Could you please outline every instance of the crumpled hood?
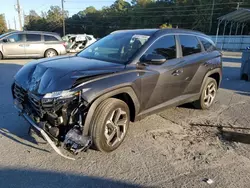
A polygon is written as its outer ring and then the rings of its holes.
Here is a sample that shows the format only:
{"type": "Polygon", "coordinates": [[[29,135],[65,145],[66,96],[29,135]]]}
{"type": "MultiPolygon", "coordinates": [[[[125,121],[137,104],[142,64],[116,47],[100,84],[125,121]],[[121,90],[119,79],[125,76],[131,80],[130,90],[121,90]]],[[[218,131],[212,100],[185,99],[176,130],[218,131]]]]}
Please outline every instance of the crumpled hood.
{"type": "Polygon", "coordinates": [[[15,76],[15,81],[24,88],[24,89],[36,94],[41,94],[41,95],[52,92],[65,90],[70,89],[77,79],[81,79],[93,76],[104,74],[109,74],[123,70],[125,67],[125,65],[92,59],[88,59],[76,56],[66,56],[62,57],[58,57],[38,60],[31,62],[27,64],[20,69],[15,76]]]}

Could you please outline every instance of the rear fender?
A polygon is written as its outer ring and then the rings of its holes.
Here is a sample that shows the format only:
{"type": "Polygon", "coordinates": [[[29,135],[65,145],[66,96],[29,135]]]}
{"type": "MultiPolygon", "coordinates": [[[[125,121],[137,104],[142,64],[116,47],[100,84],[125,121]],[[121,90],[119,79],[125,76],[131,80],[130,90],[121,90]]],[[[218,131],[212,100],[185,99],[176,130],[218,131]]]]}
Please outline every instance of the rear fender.
{"type": "Polygon", "coordinates": [[[206,75],[205,75],[202,83],[202,87],[200,89],[200,94],[201,94],[205,85],[206,81],[208,77],[215,73],[218,73],[220,76],[220,80],[218,85],[218,89],[219,88],[222,78],[222,72],[221,68],[216,68],[206,73],[206,75]]]}

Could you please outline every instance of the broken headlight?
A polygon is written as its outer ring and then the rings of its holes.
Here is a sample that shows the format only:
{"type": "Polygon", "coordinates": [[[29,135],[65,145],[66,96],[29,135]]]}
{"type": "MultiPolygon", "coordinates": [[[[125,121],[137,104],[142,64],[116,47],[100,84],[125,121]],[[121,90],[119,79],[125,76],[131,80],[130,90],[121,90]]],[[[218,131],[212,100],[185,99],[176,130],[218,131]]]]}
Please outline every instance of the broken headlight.
{"type": "Polygon", "coordinates": [[[78,96],[79,96],[79,91],[73,91],[67,90],[65,91],[60,91],[44,94],[46,95],[42,98],[42,102],[45,103],[51,102],[55,99],[67,99],[72,98],[78,96]]]}

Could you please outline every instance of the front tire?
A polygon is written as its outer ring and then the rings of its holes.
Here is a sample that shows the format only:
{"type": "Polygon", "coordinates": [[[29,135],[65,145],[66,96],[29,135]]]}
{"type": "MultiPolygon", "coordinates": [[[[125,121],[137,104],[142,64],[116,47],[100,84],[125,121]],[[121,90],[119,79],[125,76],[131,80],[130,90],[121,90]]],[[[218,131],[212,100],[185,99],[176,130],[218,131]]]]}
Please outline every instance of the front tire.
{"type": "Polygon", "coordinates": [[[93,117],[91,131],[91,135],[93,139],[94,144],[97,150],[105,152],[110,152],[118,148],[125,138],[126,135],[129,127],[130,117],[129,109],[126,103],[118,99],[113,98],[109,98],[102,102],[97,108],[93,117]]]}
{"type": "Polygon", "coordinates": [[[196,108],[204,110],[209,109],[213,104],[217,93],[218,87],[216,80],[210,77],[208,77],[204,86],[202,90],[201,96],[200,96],[199,100],[198,100],[193,103],[196,108]]]}

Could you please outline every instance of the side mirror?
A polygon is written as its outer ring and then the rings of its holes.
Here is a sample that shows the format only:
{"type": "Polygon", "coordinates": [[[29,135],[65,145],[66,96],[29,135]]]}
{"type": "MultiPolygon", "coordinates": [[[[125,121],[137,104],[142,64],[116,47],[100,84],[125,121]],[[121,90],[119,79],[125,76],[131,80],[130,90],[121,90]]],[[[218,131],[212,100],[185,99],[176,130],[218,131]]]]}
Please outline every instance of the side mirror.
{"type": "Polygon", "coordinates": [[[6,43],[8,42],[8,38],[7,40],[6,38],[2,40],[5,44],[6,43]]]}
{"type": "Polygon", "coordinates": [[[157,54],[150,54],[146,55],[141,58],[141,62],[144,63],[144,62],[150,64],[160,65],[167,61],[165,57],[161,55],[157,54]]]}

